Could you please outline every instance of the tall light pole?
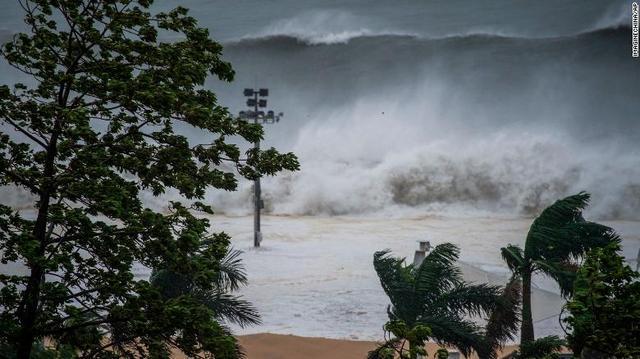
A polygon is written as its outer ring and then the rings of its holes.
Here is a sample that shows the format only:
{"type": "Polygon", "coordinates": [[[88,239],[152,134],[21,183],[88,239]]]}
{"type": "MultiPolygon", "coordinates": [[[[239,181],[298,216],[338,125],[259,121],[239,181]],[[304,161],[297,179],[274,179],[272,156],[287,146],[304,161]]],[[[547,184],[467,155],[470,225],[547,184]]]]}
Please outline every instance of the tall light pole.
{"type": "MultiPolygon", "coordinates": [[[[277,123],[283,115],[282,111],[276,115],[271,109],[265,113],[264,111],[259,111],[259,108],[265,108],[267,104],[266,96],[268,98],[269,90],[265,88],[256,89],[246,88],[243,92],[244,96],[248,97],[246,104],[253,111],[239,111],[239,118],[243,120],[253,120],[255,124],[270,124],[277,123]]],[[[260,214],[261,210],[264,206],[261,197],[261,184],[259,176],[254,182],[254,247],[259,247],[262,240],[262,236],[260,228],[261,224],[260,214]]],[[[260,148],[260,142],[259,140],[254,143],[254,147],[258,152],[260,148]]]]}

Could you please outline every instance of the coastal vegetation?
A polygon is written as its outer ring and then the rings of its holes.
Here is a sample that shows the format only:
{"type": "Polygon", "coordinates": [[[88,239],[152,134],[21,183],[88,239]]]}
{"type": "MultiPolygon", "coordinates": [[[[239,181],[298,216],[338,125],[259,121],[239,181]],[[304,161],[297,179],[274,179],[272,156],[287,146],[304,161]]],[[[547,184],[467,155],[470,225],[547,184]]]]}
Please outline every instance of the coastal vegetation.
{"type": "Polygon", "coordinates": [[[587,221],[582,217],[582,212],[589,202],[590,195],[583,192],[557,201],[542,211],[532,224],[526,237],[524,249],[516,245],[509,245],[501,249],[502,256],[513,275],[512,280],[522,281],[522,317],[520,333],[522,343],[534,340],[534,333],[531,300],[531,286],[533,275],[539,273],[551,278],[558,284],[562,297],[570,297],[573,292],[574,279],[581,260],[589,250],[619,242],[619,237],[611,228],[594,222],[587,221]]]}
{"type": "Polygon", "coordinates": [[[629,358],[640,357],[640,274],[628,266],[620,254],[620,247],[616,242],[605,247],[595,249],[588,254],[585,262],[578,271],[574,289],[574,295],[567,305],[568,316],[565,318],[568,334],[567,338],[570,346],[576,354],[580,354],[584,357],[629,358]]]}
{"type": "Polygon", "coordinates": [[[221,318],[248,324],[258,320],[250,305],[224,293],[245,281],[242,277],[228,270],[229,237],[223,233],[211,233],[208,220],[197,213],[211,214],[213,209],[201,201],[208,189],[234,191],[240,177],[249,179],[299,168],[295,155],[270,149],[242,154],[238,142],[253,143],[262,137],[262,127],[234,119],[217,101],[214,93],[202,87],[210,74],[222,81],[232,81],[235,72],[221,57],[222,49],[184,8],[151,14],[149,1],[21,0],[28,32],[18,34],[1,48],[4,59],[27,78],[26,82],[0,86],[0,184],[22,188],[32,194],[34,212],[16,210],[3,203],[0,207],[0,260],[24,269],[0,275],[0,345],[3,357],[26,359],[39,353],[64,350],[80,358],[139,357],[166,357],[175,349],[192,356],[208,355],[217,358],[238,358],[243,354],[221,318]],[[159,282],[170,273],[181,278],[189,289],[171,294],[159,282]],[[137,267],[158,269],[153,281],[133,275],[137,267]],[[195,129],[210,139],[207,143],[191,143],[185,135],[195,129]],[[142,196],[159,200],[158,208],[151,208],[142,196]]]}
{"type": "Polygon", "coordinates": [[[474,351],[482,358],[495,358],[495,349],[505,337],[493,338],[490,333],[509,333],[517,328],[517,321],[505,320],[514,318],[517,307],[502,295],[504,289],[486,284],[469,284],[462,279],[462,272],[456,265],[460,250],[453,244],[445,243],[435,247],[419,265],[405,264],[404,258],[397,258],[390,256],[388,251],[375,252],[373,264],[383,288],[391,303],[387,310],[389,318],[384,330],[389,333],[389,338],[380,347],[369,354],[369,359],[392,358],[396,355],[412,359],[425,355],[424,340],[433,340],[442,344],[457,347],[466,357],[474,351]],[[471,320],[471,317],[489,318],[493,312],[501,313],[501,316],[493,316],[490,322],[491,331],[487,331],[471,320]],[[498,330],[500,326],[508,329],[498,330]],[[498,317],[504,321],[498,322],[498,317]]]}
{"type": "Polygon", "coordinates": [[[557,201],[542,211],[530,227],[523,249],[516,245],[509,245],[501,249],[502,256],[513,275],[504,288],[482,284],[465,283],[456,262],[459,252],[458,247],[447,243],[438,245],[419,265],[405,264],[405,259],[389,257],[388,251],[375,252],[373,264],[383,288],[391,303],[388,309],[389,321],[385,325],[385,342],[369,354],[369,359],[393,358],[397,356],[411,359],[426,355],[423,344],[425,339],[456,348],[467,357],[474,351],[480,358],[496,358],[497,351],[505,341],[513,339],[520,323],[520,349],[513,353],[513,358],[554,358],[558,350],[568,343],[556,336],[534,338],[531,299],[531,286],[534,273],[539,273],[551,277],[558,285],[563,296],[570,299],[567,308],[572,315],[565,319],[572,332],[568,334],[569,342],[575,353],[592,350],[600,350],[612,357],[626,358],[638,354],[637,325],[640,314],[637,303],[639,290],[638,273],[630,269],[616,253],[619,248],[620,238],[612,228],[584,219],[582,213],[590,198],[589,194],[582,192],[557,201]],[[471,321],[474,316],[486,320],[487,326],[483,328],[471,321]],[[586,264],[580,266],[586,256],[586,264]]]}

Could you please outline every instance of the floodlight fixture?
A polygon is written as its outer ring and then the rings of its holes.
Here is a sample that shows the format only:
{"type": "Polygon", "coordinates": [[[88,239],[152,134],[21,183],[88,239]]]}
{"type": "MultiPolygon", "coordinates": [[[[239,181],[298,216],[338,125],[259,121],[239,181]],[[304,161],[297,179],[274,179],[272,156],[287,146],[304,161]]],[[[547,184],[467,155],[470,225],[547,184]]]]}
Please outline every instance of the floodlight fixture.
{"type": "Polygon", "coordinates": [[[244,96],[254,96],[254,90],[249,88],[245,88],[243,92],[244,96]]]}
{"type": "Polygon", "coordinates": [[[267,100],[263,99],[260,99],[258,103],[260,105],[258,106],[263,108],[267,106],[267,100]]]}
{"type": "Polygon", "coordinates": [[[255,107],[256,105],[256,100],[253,98],[249,98],[248,100],[247,98],[246,105],[250,107],[255,107]]]}
{"type": "Polygon", "coordinates": [[[265,88],[261,88],[260,90],[259,88],[259,96],[264,97],[268,97],[269,91],[269,90],[265,88]]]}

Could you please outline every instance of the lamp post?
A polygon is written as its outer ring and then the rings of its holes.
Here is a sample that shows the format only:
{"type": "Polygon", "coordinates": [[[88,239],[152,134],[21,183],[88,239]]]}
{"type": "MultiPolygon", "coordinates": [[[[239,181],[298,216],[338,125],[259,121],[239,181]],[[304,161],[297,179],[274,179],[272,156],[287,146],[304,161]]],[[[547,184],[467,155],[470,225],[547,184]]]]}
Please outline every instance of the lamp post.
{"type": "MultiPolygon", "coordinates": [[[[277,123],[283,115],[282,111],[276,115],[272,110],[265,112],[258,109],[266,107],[269,90],[265,88],[256,89],[246,88],[243,92],[244,96],[247,97],[246,105],[252,110],[248,111],[240,111],[238,117],[242,120],[252,120],[256,124],[270,124],[277,123]]],[[[264,206],[261,197],[261,184],[259,176],[254,182],[254,247],[259,247],[262,240],[262,236],[260,228],[261,224],[261,217],[260,219],[261,210],[264,206]]],[[[254,144],[254,147],[258,152],[260,148],[260,142],[258,139],[254,144]]]]}

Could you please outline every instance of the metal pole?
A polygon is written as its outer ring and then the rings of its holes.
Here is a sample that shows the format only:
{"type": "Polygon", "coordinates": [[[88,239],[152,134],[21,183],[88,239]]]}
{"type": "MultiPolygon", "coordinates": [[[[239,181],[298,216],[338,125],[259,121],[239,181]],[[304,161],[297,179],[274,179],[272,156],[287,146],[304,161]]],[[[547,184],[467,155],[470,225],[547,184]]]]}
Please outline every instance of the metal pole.
{"type": "MultiPolygon", "coordinates": [[[[281,111],[277,116],[274,111],[270,110],[265,114],[258,115],[259,107],[266,107],[267,99],[260,100],[259,97],[268,97],[268,88],[261,89],[245,88],[243,93],[245,97],[248,97],[247,102],[247,106],[254,109],[248,113],[241,111],[238,115],[238,120],[247,120],[253,118],[255,124],[265,124],[278,122],[283,115],[281,111]]],[[[259,247],[262,241],[261,224],[261,210],[264,206],[261,197],[261,178],[257,177],[254,181],[254,247],[259,247]]],[[[254,143],[254,149],[258,154],[260,150],[260,139],[254,143]]]]}
{"type": "MultiPolygon", "coordinates": [[[[254,247],[260,247],[260,243],[262,239],[260,228],[261,197],[261,187],[260,178],[258,177],[254,182],[254,195],[255,199],[254,220],[254,247]]],[[[254,123],[257,124],[258,122],[258,116],[257,116],[259,107],[258,104],[258,91],[254,91],[254,98],[255,102],[254,107],[254,123]]],[[[255,148],[258,153],[260,149],[260,142],[258,139],[255,144],[255,148]]]]}

